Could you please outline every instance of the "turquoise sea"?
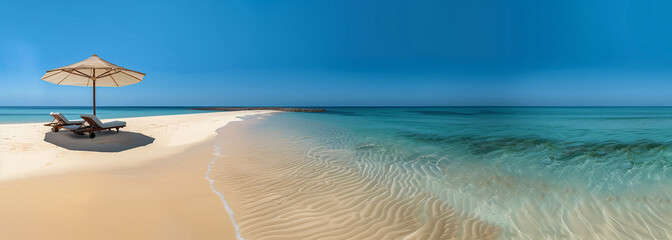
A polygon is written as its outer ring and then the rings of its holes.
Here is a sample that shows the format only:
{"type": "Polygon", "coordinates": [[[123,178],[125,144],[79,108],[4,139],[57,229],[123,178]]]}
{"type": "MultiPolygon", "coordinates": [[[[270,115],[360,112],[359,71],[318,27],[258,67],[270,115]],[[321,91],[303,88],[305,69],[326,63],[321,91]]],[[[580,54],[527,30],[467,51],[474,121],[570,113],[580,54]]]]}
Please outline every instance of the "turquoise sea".
{"type": "Polygon", "coordinates": [[[275,116],[276,121],[291,125],[286,127],[305,132],[326,145],[366,152],[390,153],[390,161],[435,163],[445,168],[463,161],[470,164],[480,163],[486,167],[494,167],[511,175],[546,178],[552,176],[566,181],[575,180],[580,182],[592,191],[607,192],[623,191],[636,186],[647,186],[672,178],[672,108],[652,107],[605,107],[601,108],[587,107],[576,108],[562,107],[527,107],[523,108],[501,107],[463,107],[459,108],[333,108],[323,114],[290,113],[275,116]],[[341,132],[347,135],[334,136],[332,132],[341,132]]]}
{"type": "MultiPolygon", "coordinates": [[[[248,145],[257,150],[247,153],[238,153],[251,159],[272,157],[266,164],[285,169],[289,175],[303,180],[292,185],[263,189],[266,195],[249,197],[277,197],[292,191],[294,197],[304,189],[300,184],[326,176],[332,176],[331,180],[316,182],[315,186],[338,183],[339,176],[354,175],[372,183],[365,189],[349,189],[361,193],[361,198],[334,201],[344,209],[357,202],[382,201],[387,198],[406,199],[417,206],[401,213],[386,209],[395,203],[376,205],[381,218],[407,215],[420,219],[421,225],[400,225],[395,231],[416,231],[438,228],[437,222],[450,222],[430,207],[430,201],[436,201],[465,219],[476,219],[483,224],[497,229],[497,237],[503,239],[672,239],[672,107],[421,107],[391,108],[328,108],[326,113],[280,113],[265,117],[244,133],[250,137],[248,145]],[[285,152],[267,152],[275,146],[284,146],[285,152]],[[331,169],[327,172],[309,177],[316,169],[331,169]],[[301,164],[280,164],[299,160],[301,164]],[[383,192],[390,196],[384,198],[377,195],[383,192]]],[[[78,114],[91,112],[89,107],[50,108],[46,107],[0,107],[0,123],[50,121],[49,112],[62,111],[67,117],[75,119],[78,114]]],[[[200,112],[183,107],[101,107],[98,111],[100,118],[110,118],[190,113],[200,112]]],[[[213,181],[233,181],[225,158],[233,153],[233,144],[242,145],[244,141],[237,139],[234,143],[223,134],[215,145],[217,159],[213,163],[213,181]]],[[[263,228],[263,220],[242,217],[238,219],[243,237],[258,236],[284,236],[286,228],[263,228]]],[[[245,183],[245,175],[238,178],[242,197],[263,180],[255,178],[245,183]]],[[[279,224],[292,224],[290,211],[284,213],[279,224]]],[[[334,191],[344,186],[334,185],[312,191],[334,191]]],[[[264,215],[292,210],[284,206],[264,215]]],[[[245,213],[251,216],[262,209],[249,208],[245,213]]],[[[273,200],[284,204],[293,198],[273,200]]],[[[359,239],[374,237],[363,232],[359,239]]],[[[375,221],[380,219],[367,219],[358,215],[359,220],[375,221]]],[[[315,211],[325,210],[329,207],[316,207],[315,211]]],[[[264,209],[275,209],[264,205],[264,209]]]]}
{"type": "MultiPolygon", "coordinates": [[[[427,210],[430,199],[437,199],[461,216],[474,218],[498,229],[497,236],[502,239],[672,239],[672,107],[414,107],[409,108],[328,108],[326,113],[285,113],[272,115],[246,132],[252,139],[250,145],[265,150],[264,142],[271,141],[283,146],[302,146],[295,152],[288,152],[283,156],[275,155],[268,165],[305,159],[293,167],[278,164],[296,178],[316,169],[331,169],[321,175],[353,174],[375,183],[397,199],[407,199],[418,206],[403,213],[384,208],[395,203],[382,204],[377,211],[399,217],[405,214],[434,225],[408,229],[410,234],[438,227],[435,212],[427,210]],[[310,165],[321,166],[307,170],[310,165]]],[[[259,220],[247,220],[243,217],[240,221],[243,236],[265,236],[270,233],[254,230],[264,227],[259,220]]],[[[363,195],[359,200],[341,199],[342,204],[381,199],[378,195],[363,195]]],[[[266,190],[268,195],[282,196],[282,185],[266,190]]],[[[286,192],[304,191],[299,181],[287,187],[286,192]]],[[[277,228],[272,237],[290,233],[277,228]]],[[[277,217],[287,222],[291,212],[277,217]]],[[[227,144],[221,143],[218,151],[227,151],[227,144]]],[[[327,180],[335,190],[339,188],[335,181],[327,180]]],[[[366,239],[376,235],[357,235],[366,239]]],[[[293,203],[311,205],[307,198],[305,203],[293,203]]],[[[396,231],[405,231],[401,225],[396,231]]],[[[292,201],[288,198],[276,201],[292,201]]],[[[255,185],[262,180],[254,179],[255,185]]]]}

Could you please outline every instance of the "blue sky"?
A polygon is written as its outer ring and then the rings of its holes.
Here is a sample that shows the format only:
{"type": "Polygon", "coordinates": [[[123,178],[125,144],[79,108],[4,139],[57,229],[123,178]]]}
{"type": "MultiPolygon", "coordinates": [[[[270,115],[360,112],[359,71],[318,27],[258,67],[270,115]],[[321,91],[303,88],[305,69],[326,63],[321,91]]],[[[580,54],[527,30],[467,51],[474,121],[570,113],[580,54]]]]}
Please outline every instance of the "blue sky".
{"type": "Polygon", "coordinates": [[[3,1],[0,14],[0,105],[91,105],[91,88],[54,85],[40,80],[44,71],[77,62],[95,54],[117,65],[147,73],[144,82],[120,88],[98,88],[98,105],[191,105],[262,106],[441,105],[672,105],[672,1],[493,1],[489,0],[383,1],[357,0],[287,1],[257,0],[235,1],[117,1],[113,3],[96,1],[3,1]]]}

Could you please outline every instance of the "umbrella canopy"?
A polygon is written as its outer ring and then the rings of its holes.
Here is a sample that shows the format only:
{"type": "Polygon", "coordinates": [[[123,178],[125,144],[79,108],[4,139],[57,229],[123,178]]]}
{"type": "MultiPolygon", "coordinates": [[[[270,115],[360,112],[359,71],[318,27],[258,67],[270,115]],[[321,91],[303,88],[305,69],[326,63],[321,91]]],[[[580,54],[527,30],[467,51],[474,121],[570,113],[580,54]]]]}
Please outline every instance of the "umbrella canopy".
{"type": "Polygon", "coordinates": [[[42,80],[59,85],[68,85],[93,87],[93,112],[95,116],[95,86],[110,87],[120,87],[141,82],[145,74],[118,66],[108,62],[100,58],[95,54],[90,57],[80,62],[66,66],[47,71],[42,80]]]}

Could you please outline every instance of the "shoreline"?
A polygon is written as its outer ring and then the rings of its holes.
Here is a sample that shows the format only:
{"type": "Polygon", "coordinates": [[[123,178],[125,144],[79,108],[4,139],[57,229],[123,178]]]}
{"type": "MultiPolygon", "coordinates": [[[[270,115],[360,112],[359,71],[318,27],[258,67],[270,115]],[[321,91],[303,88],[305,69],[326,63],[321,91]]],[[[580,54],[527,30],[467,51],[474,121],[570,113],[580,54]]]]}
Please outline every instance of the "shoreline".
{"type": "MultiPolygon", "coordinates": [[[[33,177],[27,176],[4,182],[0,179],[0,230],[8,239],[163,239],[167,238],[188,239],[241,239],[240,235],[250,239],[265,238],[284,238],[289,239],[322,238],[375,239],[411,237],[433,239],[462,235],[475,238],[490,239],[498,234],[499,229],[476,217],[468,215],[430,195],[414,196],[403,196],[395,186],[388,186],[362,176],[350,162],[323,162],[310,158],[308,146],[289,141],[284,128],[277,128],[276,121],[266,121],[264,116],[247,114],[241,120],[241,112],[221,112],[215,113],[182,115],[181,117],[153,117],[126,119],[139,121],[132,125],[155,123],[162,132],[150,131],[139,132],[158,139],[149,145],[113,153],[64,150],[67,156],[76,156],[80,162],[69,162],[69,168],[33,177]]],[[[81,142],[90,143],[88,136],[77,136],[68,132],[46,133],[47,129],[40,129],[42,135],[72,136],[81,142]]],[[[94,139],[114,139],[115,132],[94,139]]],[[[251,112],[258,114],[269,114],[274,112],[251,112]]],[[[61,161],[74,161],[61,156],[61,161]]],[[[16,149],[22,151],[30,153],[31,149],[16,149]]]]}

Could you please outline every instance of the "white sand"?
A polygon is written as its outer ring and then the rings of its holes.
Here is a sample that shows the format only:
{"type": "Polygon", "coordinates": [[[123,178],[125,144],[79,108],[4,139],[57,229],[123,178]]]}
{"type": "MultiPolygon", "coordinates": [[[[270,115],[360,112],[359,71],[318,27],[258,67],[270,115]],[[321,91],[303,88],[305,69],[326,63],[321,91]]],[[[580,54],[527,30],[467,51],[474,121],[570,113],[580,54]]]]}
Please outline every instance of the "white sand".
{"type": "Polygon", "coordinates": [[[119,132],[101,132],[93,139],[63,130],[55,133],[41,123],[0,125],[0,238],[7,239],[236,239],[234,227],[219,197],[213,193],[205,176],[208,164],[213,157],[213,148],[209,141],[216,135],[215,130],[244,116],[269,113],[273,111],[242,111],[116,119],[127,122],[128,127],[119,132]]]}
{"type": "Polygon", "coordinates": [[[150,161],[171,156],[183,151],[189,147],[213,138],[216,134],[215,130],[233,121],[237,121],[244,116],[269,113],[274,111],[238,111],[234,112],[221,112],[114,119],[103,119],[103,121],[121,120],[127,122],[127,127],[121,129],[121,133],[111,132],[100,132],[95,139],[77,135],[65,130],[54,133],[42,123],[10,124],[0,124],[0,181],[85,170],[105,169],[119,167],[138,166],[150,161]],[[75,148],[81,150],[70,150],[66,148],[75,148]]]}

